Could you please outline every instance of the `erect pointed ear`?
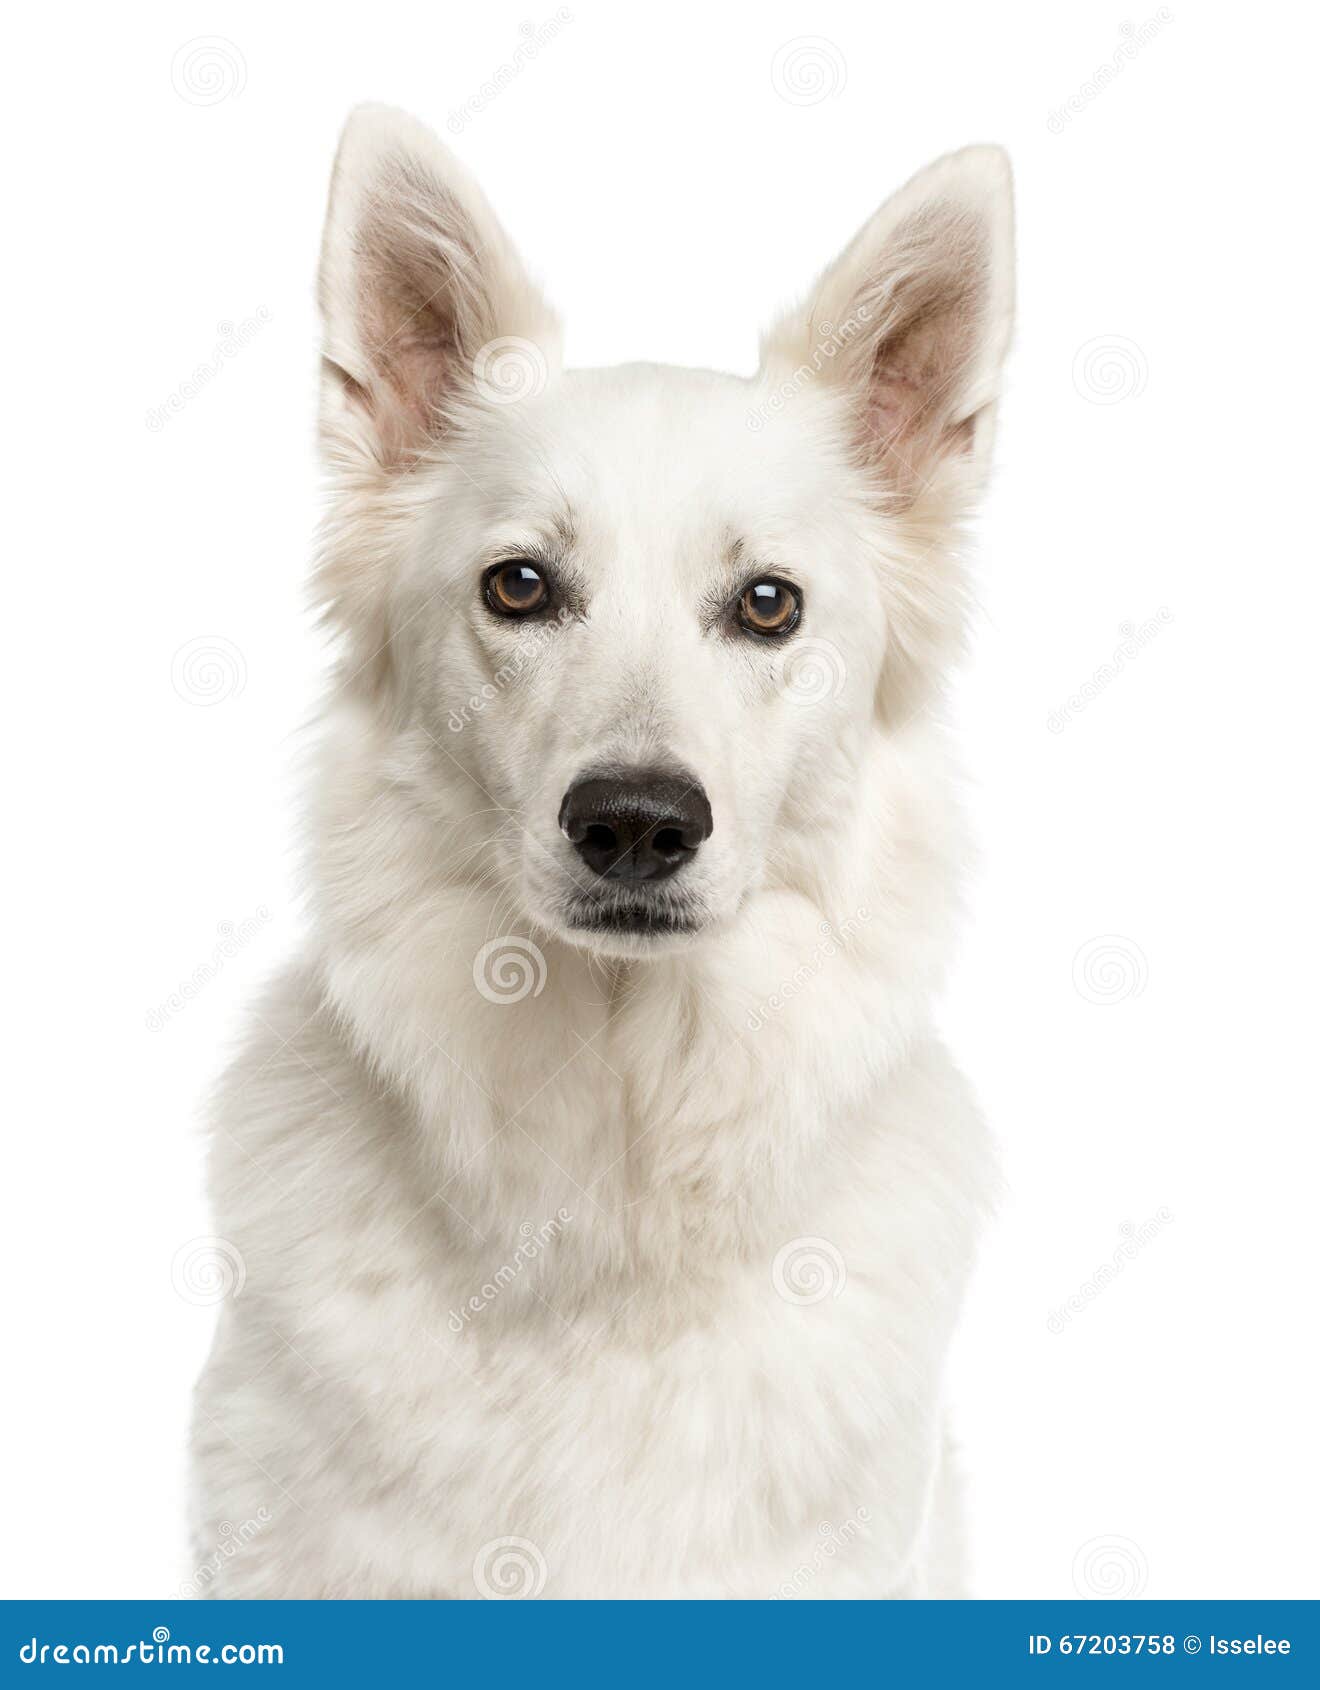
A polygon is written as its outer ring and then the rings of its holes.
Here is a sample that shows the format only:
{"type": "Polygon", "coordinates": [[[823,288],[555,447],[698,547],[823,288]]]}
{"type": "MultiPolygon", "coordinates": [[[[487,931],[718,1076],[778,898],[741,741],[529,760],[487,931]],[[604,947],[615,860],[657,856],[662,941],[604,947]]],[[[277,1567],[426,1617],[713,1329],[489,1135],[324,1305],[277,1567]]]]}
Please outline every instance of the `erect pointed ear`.
{"type": "Polygon", "coordinates": [[[821,380],[837,389],[852,409],[855,447],[888,492],[911,501],[947,467],[979,468],[986,459],[1001,366],[1011,331],[1013,284],[1012,188],[1008,156],[996,146],[974,146],[949,155],[924,170],[876,212],[818,283],[806,307],[784,318],[763,342],[763,369],[770,382],[821,380]]]}
{"type": "Polygon", "coordinates": [[[456,159],[419,122],[387,108],[367,106],[354,111],[346,124],[335,164],[321,255],[319,294],[324,326],[323,436],[332,456],[353,461],[366,456],[386,466],[406,461],[439,436],[464,402],[508,402],[538,392],[559,360],[558,322],[534,287],[479,189],[456,159]]]}

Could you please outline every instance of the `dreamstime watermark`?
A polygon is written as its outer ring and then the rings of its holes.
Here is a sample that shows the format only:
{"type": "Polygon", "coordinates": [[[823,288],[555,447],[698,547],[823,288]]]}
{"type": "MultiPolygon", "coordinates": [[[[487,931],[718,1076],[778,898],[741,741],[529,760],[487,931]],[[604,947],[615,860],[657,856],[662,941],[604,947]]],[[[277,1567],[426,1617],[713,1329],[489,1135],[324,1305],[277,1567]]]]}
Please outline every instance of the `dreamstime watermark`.
{"type": "Polygon", "coordinates": [[[210,1307],[241,1295],[247,1278],[245,1260],[236,1245],[228,1240],[213,1236],[203,1236],[188,1241],[176,1251],[171,1264],[171,1284],[182,1300],[198,1307],[210,1307]]]}
{"type": "Polygon", "coordinates": [[[782,676],[784,694],[792,704],[811,707],[839,698],[844,689],[847,677],[846,661],[838,647],[822,637],[808,635],[793,641],[784,662],[782,676]]]}
{"type": "Polygon", "coordinates": [[[495,405],[512,405],[536,397],[545,389],[549,376],[549,365],[545,354],[535,342],[519,336],[503,336],[486,343],[477,352],[473,361],[473,374],[477,389],[482,398],[495,405]]]}
{"type": "Polygon", "coordinates": [[[547,981],[548,969],[544,954],[532,940],[516,935],[504,935],[486,942],[474,958],[472,973],[476,989],[488,1002],[506,1006],[541,994],[547,981]]]}
{"type": "Polygon", "coordinates": [[[1139,625],[1126,621],[1119,626],[1120,643],[1115,648],[1111,660],[1097,668],[1078,690],[1046,716],[1046,725],[1049,732],[1061,734],[1073,718],[1079,715],[1104,692],[1174,619],[1172,611],[1166,606],[1139,625]]]}
{"type": "Polygon", "coordinates": [[[231,40],[215,36],[192,38],[177,49],[171,62],[171,83],[177,95],[187,103],[197,106],[212,106],[241,93],[246,83],[247,69],[243,53],[231,40]]]}
{"type": "Polygon", "coordinates": [[[1072,1571],[1073,1583],[1079,1596],[1126,1599],[1140,1596],[1148,1581],[1149,1572],[1145,1554],[1136,1543],[1126,1537],[1108,1535],[1094,1538],[1083,1544],[1075,1554],[1072,1571]]]}
{"type": "Polygon", "coordinates": [[[779,1586],[774,1594],[777,1598],[789,1600],[799,1597],[815,1577],[840,1553],[850,1547],[860,1537],[865,1537],[871,1517],[869,1507],[860,1506],[837,1528],[828,1521],[822,1521],[819,1526],[820,1541],[815,1545],[809,1558],[797,1567],[791,1577],[779,1586]]]}
{"type": "Polygon", "coordinates": [[[1128,937],[1116,934],[1103,934],[1086,941],[1074,955],[1072,974],[1074,988],[1081,997],[1093,1004],[1107,1006],[1138,997],[1144,992],[1149,972],[1148,961],[1141,947],[1128,937]]]}
{"type": "Polygon", "coordinates": [[[1045,122],[1050,133],[1061,134],[1073,116],[1081,114],[1120,75],[1125,68],[1174,19],[1169,7],[1161,7],[1153,16],[1140,25],[1125,21],[1120,32],[1124,38],[1117,46],[1111,59],[1100,65],[1062,105],[1052,108],[1045,122]]]}
{"type": "Polygon", "coordinates": [[[1122,1239],[1108,1260],[1101,1263],[1061,1305],[1050,1311],[1046,1321],[1047,1329],[1054,1334],[1062,1333],[1070,1320],[1087,1309],[1102,1292],[1109,1287],[1131,1261],[1157,1237],[1175,1217],[1166,1206],[1161,1206],[1154,1215],[1139,1223],[1124,1222],[1120,1228],[1122,1239]]]}
{"type": "Polygon", "coordinates": [[[229,363],[250,344],[263,327],[270,323],[273,314],[263,305],[251,316],[238,323],[223,320],[217,327],[218,338],[209,361],[197,365],[190,376],[177,386],[159,406],[148,408],[145,414],[146,427],[152,432],[159,432],[214,380],[229,363]]]}
{"type": "Polygon", "coordinates": [[[536,1544],[525,1538],[509,1536],[490,1541],[478,1551],[473,1564],[473,1580],[479,1595],[486,1599],[534,1599],[540,1595],[547,1581],[548,1569],[545,1557],[536,1544]]]}
{"type": "Polygon", "coordinates": [[[831,1241],[818,1237],[800,1237],[783,1244],[775,1256],[771,1271],[771,1282],[776,1292],[784,1301],[797,1306],[810,1306],[839,1298],[847,1284],[846,1264],[841,1253],[831,1241]]]}
{"type": "Polygon", "coordinates": [[[1107,334],[1094,337],[1082,344],[1075,353],[1072,368],[1073,385],[1078,395],[1091,404],[1109,406],[1140,397],[1148,383],[1149,369],[1145,353],[1138,344],[1127,337],[1107,334]]]}
{"type": "Polygon", "coordinates": [[[207,1643],[173,1643],[169,1627],[159,1625],[153,1628],[150,1639],[141,1638],[125,1643],[93,1642],[44,1642],[34,1636],[18,1648],[20,1663],[41,1665],[88,1664],[102,1665],[205,1664],[247,1665],[284,1664],[284,1647],[278,1643],[227,1643],[213,1647],[207,1643]]]}
{"type": "Polygon", "coordinates": [[[543,622],[534,623],[522,632],[514,656],[499,667],[491,679],[460,708],[451,710],[447,722],[449,732],[458,734],[513,682],[520,678],[528,665],[560,628],[573,619],[568,608],[561,608],[553,617],[543,622]]]}
{"type": "Polygon", "coordinates": [[[267,906],[261,904],[252,915],[237,923],[222,920],[217,927],[219,939],[209,958],[198,965],[186,979],[179,982],[174,991],[160,1004],[146,1013],[145,1023],[149,1031],[162,1030],[172,1018],[186,1008],[221,972],[226,963],[238,955],[271,921],[271,913],[267,906]]]}
{"type": "Polygon", "coordinates": [[[810,357],[775,385],[763,399],[746,414],[746,425],[752,432],[760,432],[770,417],[777,415],[819,376],[870,320],[872,313],[869,305],[863,304],[837,327],[828,323],[821,324],[819,335],[810,357]]]}
{"type": "Polygon", "coordinates": [[[516,1282],[527,1265],[538,1258],[546,1247],[559,1238],[564,1228],[575,1218],[570,1211],[562,1207],[548,1220],[543,1222],[539,1228],[529,1221],[521,1223],[519,1229],[520,1241],[507,1262],[503,1263],[476,1293],[466,1299],[460,1307],[449,1311],[448,1326],[453,1333],[460,1334],[474,1317],[492,1304],[508,1286],[516,1282]]]}
{"type": "Polygon", "coordinates": [[[824,37],[803,35],[781,44],[774,53],[771,65],[771,84],[776,94],[787,103],[799,106],[815,105],[840,94],[846,85],[847,67],[843,54],[836,44],[824,37]]]}
{"type": "Polygon", "coordinates": [[[246,686],[247,670],[245,655],[233,642],[222,636],[204,634],[186,642],[176,650],[171,661],[171,680],[174,691],[186,704],[209,708],[239,696],[246,686]]]}
{"type": "Polygon", "coordinates": [[[748,1012],[745,1023],[749,1031],[758,1032],[810,984],[833,957],[847,950],[857,935],[872,918],[868,906],[860,906],[837,929],[827,920],[821,921],[818,928],[821,937],[809,956],[769,995],[748,1012]]]}
{"type": "Polygon", "coordinates": [[[477,115],[483,112],[541,51],[558,36],[564,26],[573,20],[573,14],[568,8],[562,7],[541,25],[525,20],[520,27],[524,38],[509,59],[498,66],[476,92],[450,113],[446,127],[452,134],[459,135],[477,115]]]}
{"type": "Polygon", "coordinates": [[[263,1505],[257,1509],[255,1517],[251,1517],[236,1525],[230,1521],[222,1521],[217,1530],[217,1546],[214,1552],[201,1563],[177,1590],[176,1595],[181,1599],[193,1599],[205,1596],[224,1565],[236,1556],[271,1524],[274,1518],[270,1510],[263,1505]]]}

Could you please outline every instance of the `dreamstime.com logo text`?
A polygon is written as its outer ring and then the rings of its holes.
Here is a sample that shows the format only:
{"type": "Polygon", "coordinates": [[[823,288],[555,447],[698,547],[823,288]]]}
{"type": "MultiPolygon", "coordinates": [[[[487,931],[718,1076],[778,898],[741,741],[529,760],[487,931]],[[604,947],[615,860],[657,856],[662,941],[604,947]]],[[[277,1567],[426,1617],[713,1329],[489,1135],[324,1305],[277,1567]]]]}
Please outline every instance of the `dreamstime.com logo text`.
{"type": "Polygon", "coordinates": [[[271,913],[267,906],[261,904],[251,916],[237,923],[221,922],[217,929],[219,939],[209,959],[199,964],[188,978],[180,981],[173,992],[160,1004],[146,1013],[145,1024],[150,1031],[159,1031],[176,1015],[188,1006],[221,972],[226,962],[236,957],[271,921],[271,913]]]}
{"type": "Polygon", "coordinates": [[[476,92],[450,113],[446,126],[452,134],[459,135],[475,117],[485,110],[537,55],[542,49],[555,39],[566,24],[572,21],[574,14],[566,7],[562,7],[541,25],[526,20],[520,27],[524,38],[508,60],[498,66],[476,92]]]}
{"type": "Polygon", "coordinates": [[[1130,20],[1122,25],[1123,40],[1118,44],[1111,59],[1098,66],[1090,78],[1083,82],[1076,92],[1049,113],[1046,126],[1052,134],[1061,134],[1073,117],[1085,111],[1108,87],[1138,55],[1174,18],[1169,7],[1161,7],[1154,15],[1136,26],[1130,20]]]}
{"type": "Polygon", "coordinates": [[[272,1523],[273,1515],[267,1507],[260,1506],[253,1517],[247,1518],[237,1525],[227,1520],[220,1523],[217,1533],[217,1546],[213,1553],[200,1563],[189,1578],[180,1585],[177,1594],[180,1599],[192,1599],[204,1596],[225,1564],[239,1554],[272,1523]]]}
{"type": "Polygon", "coordinates": [[[1084,1311],[1123,1272],[1126,1265],[1154,1240],[1175,1217],[1166,1206],[1162,1206],[1154,1215],[1139,1224],[1125,1222],[1120,1229],[1123,1237],[1108,1261],[1101,1263],[1064,1303],[1050,1312],[1046,1322],[1049,1331],[1056,1334],[1063,1332],[1070,1319],[1084,1311]]]}
{"type": "Polygon", "coordinates": [[[218,326],[218,339],[210,361],[202,363],[168,395],[161,405],[148,408],[145,418],[147,428],[152,432],[160,432],[172,416],[176,415],[215,379],[228,363],[232,361],[272,319],[270,310],[262,305],[254,315],[239,323],[223,322],[218,326]]]}
{"type": "Polygon", "coordinates": [[[456,1334],[461,1333],[469,1322],[499,1297],[504,1290],[519,1278],[527,1264],[535,1260],[548,1245],[559,1237],[563,1230],[574,1218],[571,1212],[562,1207],[537,1229],[529,1220],[519,1226],[520,1241],[509,1260],[501,1265],[486,1283],[457,1309],[449,1310],[448,1327],[456,1334]]]}
{"type": "Polygon", "coordinates": [[[149,1639],[139,1639],[126,1643],[47,1643],[34,1638],[19,1647],[19,1659],[24,1664],[48,1665],[81,1664],[114,1665],[140,1663],[145,1665],[162,1664],[282,1665],[284,1661],[283,1645],[275,1643],[176,1644],[170,1641],[170,1630],[164,1626],[156,1626],[149,1639]]]}
{"type": "Polygon", "coordinates": [[[451,733],[458,734],[509,685],[520,677],[528,665],[558,629],[571,619],[571,613],[562,608],[550,621],[532,627],[521,636],[515,655],[496,670],[494,676],[459,709],[450,710],[446,725],[451,733]]]}
{"type": "Polygon", "coordinates": [[[758,1032],[790,1001],[801,993],[840,950],[847,950],[856,934],[870,919],[871,911],[862,905],[836,929],[827,920],[820,924],[821,939],[810,954],[788,978],[780,983],[775,991],[749,1011],[745,1023],[749,1031],[758,1032]]]}
{"type": "Polygon", "coordinates": [[[820,1540],[814,1547],[812,1553],[775,1592],[776,1598],[789,1600],[798,1598],[825,1566],[859,1538],[868,1535],[866,1530],[871,1518],[870,1510],[864,1505],[858,1507],[850,1517],[837,1527],[824,1520],[819,1525],[820,1540]]]}
{"type": "Polygon", "coordinates": [[[1077,691],[1047,716],[1046,724],[1050,732],[1057,734],[1064,732],[1073,717],[1082,713],[1173,620],[1173,612],[1166,606],[1162,606],[1155,615],[1138,625],[1129,622],[1119,625],[1121,641],[1114,651],[1112,661],[1098,667],[1077,691]]]}
{"type": "Polygon", "coordinates": [[[788,376],[779,382],[761,402],[747,413],[746,427],[755,433],[764,428],[768,419],[780,412],[821,373],[871,319],[870,306],[864,305],[836,328],[827,324],[821,325],[821,337],[813,351],[810,360],[802,363],[788,376]]]}

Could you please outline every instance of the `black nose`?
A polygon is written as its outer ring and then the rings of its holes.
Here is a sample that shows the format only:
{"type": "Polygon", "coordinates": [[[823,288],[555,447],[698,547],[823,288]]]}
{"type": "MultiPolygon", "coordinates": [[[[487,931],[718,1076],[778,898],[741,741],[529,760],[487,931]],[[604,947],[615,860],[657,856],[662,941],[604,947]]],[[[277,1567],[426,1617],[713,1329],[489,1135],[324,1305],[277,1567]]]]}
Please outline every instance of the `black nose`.
{"type": "Polygon", "coordinates": [[[624,774],[584,778],[574,783],[563,797],[558,824],[591,870],[608,879],[627,882],[658,880],[673,874],[694,856],[713,828],[709,803],[698,781],[680,772],[661,770],[637,770],[624,774]]]}

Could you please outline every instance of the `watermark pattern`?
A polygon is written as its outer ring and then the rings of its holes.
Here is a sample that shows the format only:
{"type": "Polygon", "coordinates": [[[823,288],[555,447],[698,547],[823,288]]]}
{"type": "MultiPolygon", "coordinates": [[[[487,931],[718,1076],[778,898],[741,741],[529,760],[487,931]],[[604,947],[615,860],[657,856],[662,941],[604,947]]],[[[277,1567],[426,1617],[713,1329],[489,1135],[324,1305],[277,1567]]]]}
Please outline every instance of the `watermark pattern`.
{"type": "Polygon", "coordinates": [[[1075,1554],[1072,1571],[1073,1583],[1079,1596],[1123,1599],[1139,1597],[1148,1582],[1148,1567],[1144,1553],[1136,1543],[1126,1537],[1108,1535],[1094,1538],[1083,1544],[1075,1554]]]}
{"type": "Polygon", "coordinates": [[[205,36],[189,40],[177,49],[171,64],[171,83],[177,95],[187,103],[197,106],[213,106],[242,93],[247,77],[246,61],[242,52],[231,40],[217,36],[205,36]]]}
{"type": "Polygon", "coordinates": [[[1148,963],[1144,952],[1133,940],[1121,935],[1107,934],[1091,938],[1080,947],[1074,957],[1072,974],[1074,989],[1088,1002],[1099,1005],[1112,1005],[1141,995],[1148,981],[1148,963]]]}
{"type": "Polygon", "coordinates": [[[493,1004],[506,1005],[521,1001],[529,996],[539,996],[545,987],[548,971],[544,954],[532,940],[516,935],[505,935],[485,942],[474,959],[472,972],[474,983],[482,996],[493,1004]]]}
{"type": "Polygon", "coordinates": [[[520,1242],[511,1255],[482,1286],[457,1309],[449,1310],[448,1327],[456,1334],[461,1333],[469,1322],[498,1298],[506,1288],[517,1280],[528,1263],[534,1261],[550,1243],[556,1240],[574,1217],[570,1211],[562,1207],[538,1228],[529,1221],[522,1222],[519,1228],[520,1242]]]}
{"type": "Polygon", "coordinates": [[[503,336],[486,343],[478,350],[473,362],[473,372],[478,392],[489,402],[499,405],[517,404],[541,394],[547,384],[549,372],[546,356],[534,342],[518,336],[503,336]]]}
{"type": "Polygon", "coordinates": [[[171,1018],[187,1007],[220,973],[226,962],[237,956],[271,921],[271,913],[267,906],[261,904],[251,916],[237,923],[222,920],[217,927],[219,939],[210,957],[199,965],[187,979],[180,981],[175,990],[159,1005],[147,1012],[144,1020],[148,1030],[159,1031],[167,1025],[171,1018]]]}
{"type": "Polygon", "coordinates": [[[1094,1301],[1123,1271],[1127,1263],[1131,1261],[1171,1223],[1175,1216],[1166,1206],[1161,1206],[1154,1215],[1139,1224],[1124,1222],[1120,1228],[1122,1238],[1109,1260],[1102,1262],[1064,1303],[1050,1312],[1046,1320],[1047,1329],[1056,1335],[1063,1332],[1069,1320],[1087,1309],[1094,1301]]]}
{"type": "Polygon", "coordinates": [[[831,922],[824,920],[818,925],[821,938],[810,954],[787,979],[780,982],[775,991],[761,1001],[748,1012],[745,1023],[749,1031],[758,1032],[793,999],[798,996],[832,958],[850,946],[856,935],[872,918],[868,906],[861,906],[836,929],[831,922]]]}
{"type": "Polygon", "coordinates": [[[819,333],[809,360],[802,363],[788,376],[778,383],[764,399],[747,413],[746,425],[753,433],[762,430],[769,418],[778,414],[822,372],[869,322],[872,314],[870,306],[863,304],[837,327],[827,322],[819,325],[819,333]]]}
{"type": "Polygon", "coordinates": [[[263,305],[255,313],[236,324],[226,320],[217,325],[217,341],[209,361],[196,366],[191,375],[177,386],[159,406],[149,407],[145,414],[146,428],[152,432],[160,432],[172,417],[177,415],[220,374],[223,369],[239,354],[272,319],[272,313],[263,305]]]}
{"type": "Polygon", "coordinates": [[[574,18],[570,9],[562,7],[541,25],[525,20],[520,27],[524,38],[508,61],[502,62],[477,91],[449,114],[446,128],[457,136],[484,110],[561,31],[574,18]]]}
{"type": "Polygon", "coordinates": [[[1092,404],[1108,406],[1139,397],[1145,390],[1148,379],[1148,364],[1143,350],[1133,341],[1123,336],[1101,335],[1088,340],[1075,353],[1072,369],[1073,386],[1080,396],[1092,404]]]}
{"type": "Polygon", "coordinates": [[[854,1513],[837,1528],[827,1521],[819,1523],[820,1542],[814,1547],[811,1556],[797,1567],[791,1577],[777,1588],[775,1596],[780,1599],[790,1600],[800,1597],[811,1582],[827,1564],[859,1538],[866,1535],[871,1516],[869,1508],[863,1505],[855,1509],[854,1513]]]}
{"type": "Polygon", "coordinates": [[[215,1236],[193,1238],[178,1248],[171,1263],[171,1284],[182,1300],[198,1307],[210,1307],[240,1295],[246,1282],[246,1266],[242,1254],[232,1242],[215,1236]]]}
{"type": "Polygon", "coordinates": [[[214,1552],[195,1569],[189,1578],[181,1584],[176,1594],[181,1599],[196,1599],[204,1596],[227,1561],[237,1555],[272,1523],[273,1515],[267,1507],[261,1505],[255,1515],[236,1525],[230,1521],[221,1521],[217,1533],[217,1546],[214,1552]]]}
{"type": "Polygon", "coordinates": [[[537,1545],[525,1538],[510,1536],[491,1540],[479,1550],[473,1564],[473,1578],[478,1593],[485,1599],[533,1599],[540,1595],[549,1577],[546,1559],[537,1545]]]}
{"type": "Polygon", "coordinates": [[[811,707],[839,697],[844,689],[847,677],[847,667],[843,655],[833,643],[823,638],[808,636],[794,641],[787,654],[783,668],[784,693],[795,704],[811,707]]]}
{"type": "Polygon", "coordinates": [[[777,95],[788,103],[799,106],[810,106],[838,96],[846,86],[847,70],[844,56],[836,44],[824,37],[802,36],[785,42],[775,51],[771,66],[771,83],[777,95]]]}
{"type": "Polygon", "coordinates": [[[572,612],[562,607],[554,616],[543,622],[534,623],[522,631],[514,656],[500,666],[491,679],[460,708],[451,710],[447,722],[449,732],[458,734],[513,682],[519,678],[532,660],[557,631],[573,619],[572,612]]]}
{"type": "Polygon", "coordinates": [[[1046,717],[1046,725],[1051,733],[1062,733],[1074,717],[1081,714],[1173,620],[1173,614],[1167,606],[1162,606],[1155,614],[1139,625],[1128,621],[1119,625],[1120,644],[1115,648],[1111,661],[1098,667],[1079,689],[1046,717]]]}
{"type": "Polygon", "coordinates": [[[775,1290],[784,1301],[799,1306],[808,1306],[839,1298],[847,1285],[847,1271],[843,1256],[829,1240],[817,1237],[804,1237],[791,1240],[780,1248],[775,1257],[770,1276],[775,1290]]]}
{"type": "Polygon", "coordinates": [[[1049,132],[1061,134],[1073,117],[1083,112],[1121,74],[1124,69],[1174,18],[1169,7],[1162,7],[1141,25],[1125,22],[1120,30],[1124,38],[1117,46],[1111,58],[1096,69],[1067,100],[1050,111],[1046,121],[1049,132]]]}
{"type": "Polygon", "coordinates": [[[177,649],[171,663],[171,679],[174,690],[181,700],[193,706],[210,707],[240,696],[246,684],[247,670],[245,657],[235,644],[222,636],[207,635],[194,638],[177,649]]]}

